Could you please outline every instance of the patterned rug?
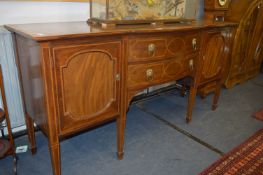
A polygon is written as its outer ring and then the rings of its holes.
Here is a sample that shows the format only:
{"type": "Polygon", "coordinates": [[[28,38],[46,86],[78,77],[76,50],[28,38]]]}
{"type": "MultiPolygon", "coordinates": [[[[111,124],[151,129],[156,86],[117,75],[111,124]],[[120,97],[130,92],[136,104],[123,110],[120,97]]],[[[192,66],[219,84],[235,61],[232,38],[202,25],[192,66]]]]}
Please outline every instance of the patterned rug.
{"type": "Polygon", "coordinates": [[[198,175],[263,175],[263,129],[261,129],[246,141],[242,144],[237,147],[217,161],[201,173],[198,175]]]}
{"type": "Polygon", "coordinates": [[[263,109],[261,109],[261,110],[253,114],[253,117],[259,120],[263,121],[263,109]]]}

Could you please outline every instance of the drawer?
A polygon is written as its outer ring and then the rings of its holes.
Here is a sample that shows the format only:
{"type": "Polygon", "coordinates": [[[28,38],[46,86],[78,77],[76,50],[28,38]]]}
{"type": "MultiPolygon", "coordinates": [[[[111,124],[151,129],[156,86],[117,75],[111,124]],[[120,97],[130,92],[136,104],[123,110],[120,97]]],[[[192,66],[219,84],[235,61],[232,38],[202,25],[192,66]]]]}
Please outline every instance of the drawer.
{"type": "Polygon", "coordinates": [[[129,46],[128,55],[129,61],[133,62],[134,61],[145,61],[155,59],[160,59],[164,58],[167,54],[167,47],[166,49],[167,43],[167,38],[165,37],[147,37],[149,38],[141,37],[143,38],[139,37],[138,38],[134,38],[129,40],[129,46]]]}
{"type": "Polygon", "coordinates": [[[186,34],[161,34],[154,36],[142,35],[129,38],[128,43],[128,62],[134,62],[153,61],[160,60],[172,57],[183,57],[192,54],[196,52],[200,49],[201,36],[199,32],[189,32],[186,34]]]}
{"type": "Polygon", "coordinates": [[[168,43],[167,47],[171,55],[178,55],[178,53],[183,52],[187,55],[194,54],[192,53],[196,53],[200,50],[201,42],[201,33],[199,32],[193,32],[195,33],[191,33],[185,34],[177,35],[170,37],[168,37],[168,43]]]}
{"type": "Polygon", "coordinates": [[[143,89],[153,85],[161,84],[167,82],[180,79],[188,75],[191,75],[194,69],[194,63],[197,57],[197,55],[193,55],[186,58],[175,58],[148,64],[133,64],[128,66],[128,78],[127,82],[128,84],[128,88],[134,90],[143,89]]]}

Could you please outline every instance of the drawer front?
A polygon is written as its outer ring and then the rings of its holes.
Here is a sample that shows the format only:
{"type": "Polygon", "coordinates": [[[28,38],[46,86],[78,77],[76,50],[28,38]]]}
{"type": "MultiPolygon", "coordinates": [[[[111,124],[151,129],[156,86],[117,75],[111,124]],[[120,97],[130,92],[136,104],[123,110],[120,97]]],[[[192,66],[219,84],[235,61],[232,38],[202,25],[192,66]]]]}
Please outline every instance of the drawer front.
{"type": "Polygon", "coordinates": [[[134,61],[145,61],[153,59],[160,59],[166,56],[167,54],[167,48],[166,50],[167,41],[166,37],[151,37],[147,38],[141,37],[143,38],[137,37],[139,38],[134,38],[129,40],[129,48],[128,53],[129,57],[129,61],[133,62],[134,61]]]}
{"type": "Polygon", "coordinates": [[[191,75],[194,69],[194,63],[197,57],[197,55],[191,55],[191,56],[184,58],[183,57],[179,58],[175,58],[167,60],[152,63],[148,64],[137,64],[129,65],[128,68],[128,78],[127,82],[128,84],[128,88],[131,90],[138,90],[146,88],[155,85],[175,80],[177,80],[184,77],[188,75],[191,75]]]}
{"type": "Polygon", "coordinates": [[[128,62],[135,62],[152,61],[165,59],[171,57],[183,57],[194,53],[198,51],[200,47],[200,43],[201,37],[200,33],[196,32],[192,32],[190,33],[189,32],[182,34],[161,34],[153,36],[145,35],[130,37],[128,43],[128,62]]]}

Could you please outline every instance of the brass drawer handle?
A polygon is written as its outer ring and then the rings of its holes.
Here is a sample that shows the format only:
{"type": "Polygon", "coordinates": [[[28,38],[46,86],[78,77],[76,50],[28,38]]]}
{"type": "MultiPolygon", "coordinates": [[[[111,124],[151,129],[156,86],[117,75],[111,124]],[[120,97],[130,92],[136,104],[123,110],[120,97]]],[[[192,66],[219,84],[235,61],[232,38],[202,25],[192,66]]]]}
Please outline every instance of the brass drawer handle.
{"type": "Polygon", "coordinates": [[[116,74],[115,79],[117,80],[115,81],[120,81],[120,74],[116,74]]]}
{"type": "Polygon", "coordinates": [[[190,71],[193,71],[194,69],[194,63],[193,59],[190,59],[189,61],[189,65],[190,71]]]}
{"type": "Polygon", "coordinates": [[[147,69],[146,72],[146,76],[148,81],[154,80],[153,79],[153,73],[154,75],[153,69],[147,69]]]}
{"type": "Polygon", "coordinates": [[[154,54],[156,49],[156,45],[152,43],[148,45],[148,52],[151,56],[152,55],[154,54]]]}
{"type": "Polygon", "coordinates": [[[194,50],[197,50],[197,40],[198,39],[194,38],[192,40],[192,46],[194,50]]]}

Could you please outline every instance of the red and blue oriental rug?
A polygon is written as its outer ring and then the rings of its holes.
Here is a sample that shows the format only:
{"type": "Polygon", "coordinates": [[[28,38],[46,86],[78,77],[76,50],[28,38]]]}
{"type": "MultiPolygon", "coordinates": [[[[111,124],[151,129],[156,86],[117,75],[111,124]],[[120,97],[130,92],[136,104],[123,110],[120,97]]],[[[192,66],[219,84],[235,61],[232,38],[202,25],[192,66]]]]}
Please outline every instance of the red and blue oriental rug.
{"type": "Polygon", "coordinates": [[[201,173],[198,175],[263,175],[263,129],[261,129],[246,141],[242,144],[237,147],[217,161],[201,173]]]}

